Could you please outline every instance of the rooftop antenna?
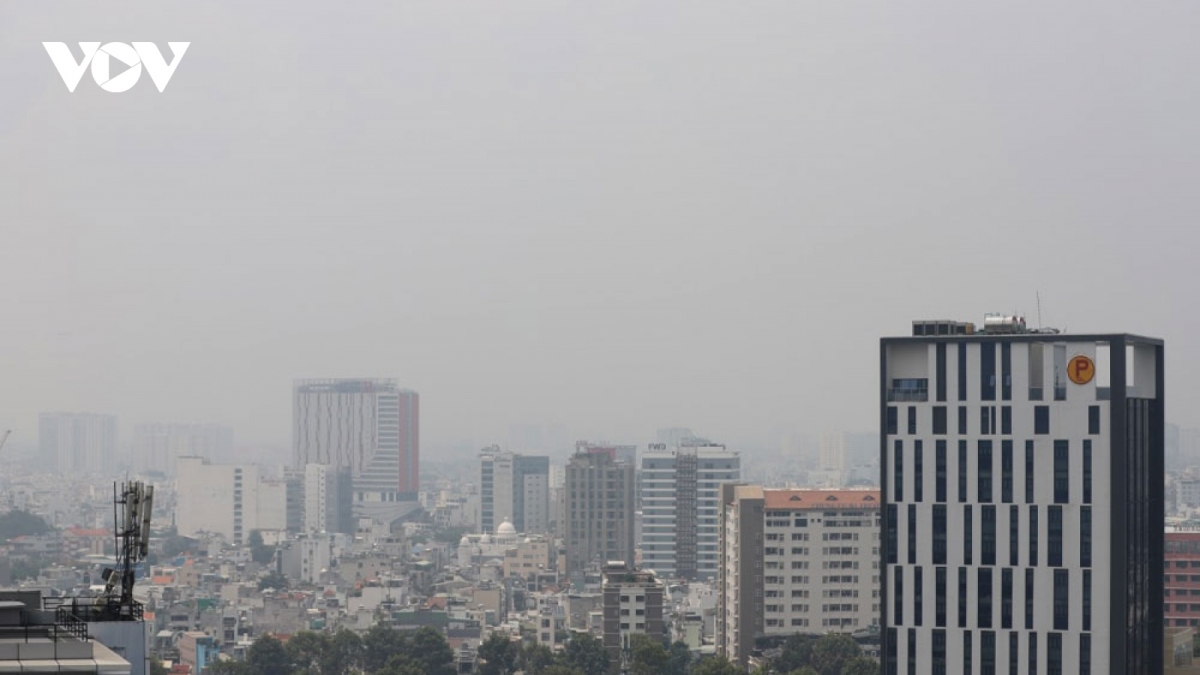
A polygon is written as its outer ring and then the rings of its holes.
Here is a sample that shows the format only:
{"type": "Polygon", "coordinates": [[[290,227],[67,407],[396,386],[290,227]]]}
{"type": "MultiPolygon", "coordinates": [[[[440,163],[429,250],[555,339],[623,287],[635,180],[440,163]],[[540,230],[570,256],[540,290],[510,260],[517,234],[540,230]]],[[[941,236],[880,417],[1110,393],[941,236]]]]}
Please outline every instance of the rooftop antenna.
{"type": "Polygon", "coordinates": [[[1036,292],[1037,304],[1038,328],[1039,332],[1043,328],[1042,319],[1041,305],[1040,296],[1040,291],[1036,292]]]}

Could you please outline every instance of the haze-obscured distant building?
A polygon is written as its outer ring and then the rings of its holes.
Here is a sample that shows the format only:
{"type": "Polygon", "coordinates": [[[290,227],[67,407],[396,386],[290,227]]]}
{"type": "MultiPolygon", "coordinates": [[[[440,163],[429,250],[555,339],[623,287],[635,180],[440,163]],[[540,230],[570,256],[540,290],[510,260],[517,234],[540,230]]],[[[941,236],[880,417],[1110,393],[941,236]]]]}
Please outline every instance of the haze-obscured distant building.
{"type": "Polygon", "coordinates": [[[483,533],[494,533],[499,524],[507,520],[521,533],[546,533],[549,528],[550,514],[549,491],[549,458],[545,456],[532,456],[504,451],[495,446],[480,451],[480,473],[481,501],[479,531],[483,533]]]}
{"type": "Polygon", "coordinates": [[[40,456],[53,465],[59,473],[80,474],[112,475],[118,470],[117,443],[117,419],[114,415],[86,413],[55,412],[41,414],[39,421],[39,440],[40,456]]]}
{"type": "Polygon", "coordinates": [[[569,460],[566,471],[565,503],[565,525],[568,574],[575,578],[593,564],[597,569],[605,563],[616,561],[633,566],[635,553],[634,528],[635,479],[633,463],[618,459],[616,447],[580,443],[574,456],[569,460]]]}
{"type": "Polygon", "coordinates": [[[220,461],[230,457],[234,450],[234,436],[231,427],[215,424],[145,424],[135,426],[133,441],[133,466],[141,471],[156,472],[171,476],[175,476],[177,458],[183,456],[201,457],[213,461],[220,461]]]}

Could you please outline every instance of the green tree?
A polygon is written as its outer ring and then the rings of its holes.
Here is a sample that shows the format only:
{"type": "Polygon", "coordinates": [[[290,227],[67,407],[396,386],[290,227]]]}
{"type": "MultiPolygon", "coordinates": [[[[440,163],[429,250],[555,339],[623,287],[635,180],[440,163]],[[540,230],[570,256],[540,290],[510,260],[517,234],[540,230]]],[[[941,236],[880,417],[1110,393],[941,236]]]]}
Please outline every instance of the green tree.
{"type": "Polygon", "coordinates": [[[332,635],[328,651],[321,656],[321,670],[323,675],[347,675],[357,669],[361,663],[363,651],[363,643],[358,634],[343,628],[332,635]]]}
{"type": "Polygon", "coordinates": [[[286,576],[277,571],[272,571],[260,579],[257,590],[261,591],[269,589],[273,589],[279,591],[287,590],[289,587],[289,582],[286,576]]]}
{"type": "Polygon", "coordinates": [[[660,675],[667,665],[669,658],[667,650],[656,640],[646,634],[634,634],[630,640],[629,653],[629,670],[631,675],[660,675]]]}
{"type": "Polygon", "coordinates": [[[384,669],[390,659],[394,656],[400,655],[407,656],[409,650],[408,641],[404,635],[385,624],[377,623],[368,630],[363,639],[363,666],[365,671],[369,673],[375,673],[384,669]]]}
{"type": "Polygon", "coordinates": [[[421,665],[408,654],[398,654],[391,657],[382,669],[377,671],[377,675],[425,675],[421,665]]]}
{"type": "Polygon", "coordinates": [[[169,671],[163,662],[156,658],[150,657],[150,675],[168,675],[169,671]]]}
{"type": "Polygon", "coordinates": [[[220,659],[210,664],[205,670],[206,675],[251,675],[249,667],[246,663],[230,659],[220,659]]]}
{"type": "Polygon", "coordinates": [[[545,645],[533,644],[528,644],[521,649],[518,660],[518,667],[528,675],[544,675],[547,668],[556,663],[556,657],[553,651],[545,645]]]}
{"type": "Polygon", "coordinates": [[[679,641],[675,641],[670,647],[668,651],[668,658],[664,672],[664,675],[688,675],[691,666],[692,656],[690,649],[686,643],[679,641]]]}
{"type": "Polygon", "coordinates": [[[701,660],[692,671],[693,675],[745,675],[745,671],[737,665],[733,663],[723,656],[716,656],[701,660]]]}
{"type": "Polygon", "coordinates": [[[41,517],[24,510],[15,509],[0,516],[0,541],[5,541],[20,536],[39,535],[52,531],[52,527],[41,517]]]}
{"type": "Polygon", "coordinates": [[[554,664],[547,667],[542,673],[542,675],[585,675],[583,671],[577,668],[563,664],[554,664]]]}
{"type": "Polygon", "coordinates": [[[418,629],[411,638],[411,646],[410,655],[422,668],[425,675],[455,675],[457,669],[454,654],[443,634],[435,628],[425,626],[418,629]]]}
{"type": "Polygon", "coordinates": [[[774,660],[774,668],[780,673],[790,673],[810,664],[812,657],[812,646],[816,638],[799,634],[794,634],[786,640],[783,646],[781,655],[774,660]]]}
{"type": "Polygon", "coordinates": [[[266,546],[260,531],[256,529],[251,531],[248,538],[249,547],[251,552],[251,557],[254,562],[265,565],[270,563],[274,556],[275,548],[266,546]]]}
{"type": "Polygon", "coordinates": [[[479,671],[480,675],[510,675],[515,671],[518,653],[518,647],[505,635],[498,633],[493,633],[488,639],[481,644],[478,650],[478,655],[480,662],[479,671]]]}
{"type": "Polygon", "coordinates": [[[819,675],[818,671],[810,665],[806,665],[789,672],[788,675],[819,675]]]}
{"type": "Polygon", "coordinates": [[[284,646],[280,641],[270,635],[263,635],[256,640],[247,651],[246,665],[251,675],[291,675],[293,669],[284,646]]]}
{"type": "Polygon", "coordinates": [[[285,645],[285,651],[289,660],[296,672],[302,675],[317,675],[322,672],[321,663],[322,657],[330,648],[330,641],[327,635],[310,631],[300,631],[293,635],[285,645]]]}
{"type": "Polygon", "coordinates": [[[858,656],[846,662],[841,671],[841,675],[879,675],[880,669],[880,664],[873,659],[865,656],[858,656]]]}
{"type": "Polygon", "coordinates": [[[605,675],[610,667],[610,658],[600,639],[586,633],[578,633],[573,636],[567,644],[565,650],[565,664],[580,670],[586,675],[605,675]]]}
{"type": "Polygon", "coordinates": [[[811,665],[818,671],[819,675],[841,675],[842,668],[846,662],[862,655],[861,648],[850,636],[843,634],[827,634],[817,639],[813,644],[812,650],[811,665]]]}

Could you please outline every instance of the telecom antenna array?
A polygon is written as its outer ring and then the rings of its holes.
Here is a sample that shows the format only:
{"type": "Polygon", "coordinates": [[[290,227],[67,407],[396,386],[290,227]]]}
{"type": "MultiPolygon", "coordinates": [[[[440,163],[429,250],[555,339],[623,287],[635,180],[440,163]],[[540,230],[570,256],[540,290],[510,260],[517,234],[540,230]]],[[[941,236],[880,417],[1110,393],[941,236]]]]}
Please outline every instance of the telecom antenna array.
{"type": "Polygon", "coordinates": [[[142,619],[142,605],[133,598],[136,564],[145,560],[149,551],[150,525],[153,506],[153,486],[137,481],[114,486],[114,530],[116,542],[116,568],[105,570],[104,614],[108,620],[120,620],[137,621],[142,619]]]}

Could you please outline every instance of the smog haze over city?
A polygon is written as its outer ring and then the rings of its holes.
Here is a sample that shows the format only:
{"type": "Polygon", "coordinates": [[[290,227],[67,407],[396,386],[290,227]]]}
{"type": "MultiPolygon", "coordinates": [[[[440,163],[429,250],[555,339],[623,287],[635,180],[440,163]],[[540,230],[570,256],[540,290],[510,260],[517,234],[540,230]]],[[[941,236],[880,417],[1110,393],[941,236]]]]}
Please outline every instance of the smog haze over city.
{"type": "Polygon", "coordinates": [[[235,428],[239,443],[290,449],[293,382],[304,377],[389,377],[421,394],[423,445],[474,448],[506,440],[515,425],[557,425],[576,437],[645,444],[659,427],[684,426],[745,448],[770,447],[772,433],[878,429],[879,337],[907,334],[912,319],[982,320],[984,312],[1015,313],[1070,333],[1127,331],[1162,337],[1167,343],[1167,421],[1200,427],[1200,363],[1195,263],[1200,101],[1196,3],[887,3],[883,2],[295,3],[217,1],[184,3],[8,2],[0,6],[0,295],[0,421],[17,447],[35,448],[39,412],[63,410],[115,413],[123,426],[160,421],[215,422],[235,428]],[[164,93],[143,81],[121,96],[104,92],[88,76],[69,94],[42,47],[44,41],[83,41],[188,40],[192,44],[164,93]]]}

